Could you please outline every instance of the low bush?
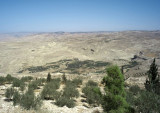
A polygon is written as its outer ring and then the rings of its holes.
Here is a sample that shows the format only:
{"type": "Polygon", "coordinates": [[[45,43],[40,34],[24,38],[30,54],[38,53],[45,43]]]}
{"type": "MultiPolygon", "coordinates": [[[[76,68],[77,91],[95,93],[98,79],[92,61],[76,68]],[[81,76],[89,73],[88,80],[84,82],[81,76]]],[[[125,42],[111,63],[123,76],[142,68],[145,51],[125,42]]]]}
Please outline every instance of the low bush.
{"type": "Polygon", "coordinates": [[[99,85],[95,82],[91,80],[89,80],[86,85],[87,86],[97,86],[99,85]]]}
{"type": "Polygon", "coordinates": [[[28,82],[32,80],[34,78],[30,76],[24,76],[26,77],[22,77],[21,80],[23,82],[28,82]]]}
{"type": "Polygon", "coordinates": [[[82,79],[78,78],[76,78],[72,80],[73,84],[75,84],[77,86],[82,84],[82,79]]]}
{"type": "Polygon", "coordinates": [[[45,81],[45,79],[38,79],[33,81],[27,86],[30,88],[34,89],[38,89],[38,86],[42,86],[45,81]]]}
{"type": "Polygon", "coordinates": [[[29,83],[28,88],[33,89],[38,89],[38,82],[36,81],[31,81],[33,82],[29,83]]]}
{"type": "Polygon", "coordinates": [[[7,88],[6,92],[5,93],[5,97],[10,100],[12,100],[12,98],[14,94],[14,89],[12,88],[7,88]]]}
{"type": "Polygon", "coordinates": [[[14,78],[15,77],[13,77],[9,74],[7,74],[6,79],[7,82],[9,83],[13,82],[14,78]]]}
{"type": "Polygon", "coordinates": [[[15,91],[13,95],[13,104],[14,106],[18,104],[20,104],[21,98],[21,96],[19,92],[17,91],[15,91]]]}
{"type": "Polygon", "coordinates": [[[136,109],[137,112],[148,113],[156,113],[160,112],[160,96],[154,93],[153,93],[146,91],[142,91],[139,97],[136,99],[135,104],[137,106],[136,109]]]}
{"type": "Polygon", "coordinates": [[[14,78],[13,83],[12,85],[13,87],[20,87],[20,86],[22,87],[22,86],[25,86],[25,83],[20,80],[16,78],[14,78]],[[23,85],[21,86],[21,85],[23,85]]]}
{"type": "Polygon", "coordinates": [[[4,85],[6,81],[6,78],[1,76],[0,77],[0,85],[4,85]]]}
{"type": "Polygon", "coordinates": [[[80,85],[82,84],[82,80],[80,79],[76,79],[78,78],[74,79],[71,81],[72,80],[67,80],[65,84],[66,84],[66,87],[74,86],[72,87],[76,88],[80,85]]]}
{"type": "Polygon", "coordinates": [[[78,91],[75,87],[70,85],[69,87],[69,85],[65,87],[63,93],[62,97],[63,96],[67,98],[78,97],[79,96],[79,92],[78,91]]]}
{"type": "Polygon", "coordinates": [[[36,82],[38,86],[43,86],[46,81],[46,79],[42,78],[38,79],[34,82],[36,82]]]}
{"type": "Polygon", "coordinates": [[[55,104],[60,107],[66,106],[70,108],[73,108],[75,105],[75,103],[73,99],[70,99],[62,96],[62,97],[56,99],[56,100],[55,104]]]}
{"type": "Polygon", "coordinates": [[[26,86],[26,84],[25,83],[21,83],[20,86],[20,90],[23,91],[24,91],[24,90],[26,86]]]}
{"type": "Polygon", "coordinates": [[[86,101],[87,99],[87,103],[92,104],[97,104],[97,105],[101,104],[102,99],[102,95],[98,86],[87,86],[83,88],[82,91],[85,95],[87,97],[86,101]]]}
{"type": "Polygon", "coordinates": [[[20,105],[24,108],[28,110],[32,108],[32,109],[36,109],[40,107],[42,103],[41,99],[42,98],[38,97],[35,96],[32,88],[29,88],[27,92],[26,93],[22,95],[20,103],[20,105]]]}
{"type": "Polygon", "coordinates": [[[60,92],[56,91],[56,90],[55,86],[51,87],[53,86],[46,84],[48,85],[45,85],[41,93],[41,98],[44,99],[50,100],[48,99],[53,100],[55,100],[53,99],[59,98],[60,94],[60,92]]]}
{"type": "Polygon", "coordinates": [[[53,79],[45,85],[41,93],[41,98],[44,99],[48,99],[46,100],[50,99],[53,100],[57,98],[59,98],[60,94],[60,92],[56,91],[59,87],[60,85],[60,80],[58,79],[53,79]]]}
{"type": "Polygon", "coordinates": [[[60,86],[60,78],[55,78],[57,79],[52,79],[49,84],[54,84],[54,86],[57,90],[60,86]]]}
{"type": "Polygon", "coordinates": [[[160,96],[152,92],[150,92],[143,90],[136,90],[139,89],[138,86],[134,87],[136,86],[132,86],[127,92],[126,98],[128,103],[131,104],[129,105],[135,109],[135,112],[140,113],[138,112],[145,113],[159,113],[160,109],[159,107],[160,105],[160,96]],[[136,92],[138,93],[135,93],[136,92]]]}
{"type": "Polygon", "coordinates": [[[141,91],[142,90],[138,87],[140,86],[135,85],[133,87],[132,85],[129,89],[130,93],[131,92],[135,95],[141,91]]]}

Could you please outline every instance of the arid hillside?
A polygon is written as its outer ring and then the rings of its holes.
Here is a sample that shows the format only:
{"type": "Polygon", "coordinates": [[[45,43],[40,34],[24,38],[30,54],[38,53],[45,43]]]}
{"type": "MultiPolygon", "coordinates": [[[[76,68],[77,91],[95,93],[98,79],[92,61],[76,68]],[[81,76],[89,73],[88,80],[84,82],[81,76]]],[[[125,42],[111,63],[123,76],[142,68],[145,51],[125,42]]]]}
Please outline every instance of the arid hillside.
{"type": "MultiPolygon", "coordinates": [[[[84,112],[90,113],[98,111],[103,112],[102,107],[97,105],[95,106],[91,106],[85,102],[86,97],[82,91],[88,81],[93,80],[97,85],[100,89],[103,94],[104,90],[104,87],[101,83],[102,79],[106,73],[106,67],[110,65],[115,64],[119,66],[123,71],[125,78],[126,87],[127,86],[137,85],[144,89],[144,82],[146,81],[147,73],[148,69],[154,58],[156,58],[156,63],[160,68],[160,31],[125,31],[121,32],[99,32],[77,33],[67,33],[63,32],[49,33],[24,33],[4,34],[0,34],[0,77],[10,74],[14,77],[18,78],[17,81],[21,81],[23,77],[32,76],[35,81],[33,82],[44,80],[46,79],[48,73],[51,73],[51,77],[55,79],[58,78],[62,78],[65,73],[67,79],[72,81],[77,80],[74,78],[81,78],[82,82],[79,86],[75,87],[75,90],[78,90],[79,94],[78,98],[73,98],[76,105],[74,108],[63,107],[59,107],[55,105],[55,101],[49,100],[44,100],[43,105],[41,110],[47,110],[47,112],[53,112],[53,108],[55,113],[64,112],[74,112],[79,113],[84,112]]],[[[5,91],[12,84],[2,84],[0,88],[0,103],[4,103],[0,107],[2,112],[13,112],[17,111],[22,112],[21,106],[13,107],[11,102],[6,102],[4,97],[5,91]]],[[[37,88],[34,91],[35,94],[40,94],[46,82],[42,81],[44,82],[37,88]]],[[[59,81],[60,83],[59,87],[56,90],[62,93],[65,86],[63,81],[59,81]]],[[[28,112],[35,112],[33,111],[25,111],[28,112]]],[[[32,83],[27,82],[26,84],[32,83]]]]}
{"type": "MultiPolygon", "coordinates": [[[[61,60],[70,59],[77,59],[81,61],[90,60],[107,62],[120,65],[120,66],[129,64],[130,60],[135,60],[138,62],[144,62],[145,66],[148,60],[154,58],[154,57],[159,59],[160,55],[160,31],[125,31],[123,32],[106,32],[84,33],[55,33],[23,34],[5,34],[1,35],[0,48],[0,73],[5,75],[8,73],[18,74],[18,72],[27,68],[46,65],[48,63],[57,62],[61,60]]],[[[49,70],[52,71],[52,69],[49,70]]]]}

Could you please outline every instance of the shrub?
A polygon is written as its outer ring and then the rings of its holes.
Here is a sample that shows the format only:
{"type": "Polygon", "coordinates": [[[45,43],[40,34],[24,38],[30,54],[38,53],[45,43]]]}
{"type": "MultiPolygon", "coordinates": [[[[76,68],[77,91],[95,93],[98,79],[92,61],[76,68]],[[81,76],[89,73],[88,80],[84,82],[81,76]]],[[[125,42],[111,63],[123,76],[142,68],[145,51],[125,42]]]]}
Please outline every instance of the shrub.
{"type": "Polygon", "coordinates": [[[136,112],[149,113],[158,113],[160,110],[160,106],[159,108],[160,104],[160,96],[156,94],[146,91],[147,92],[143,91],[142,91],[140,95],[136,100],[135,105],[137,106],[136,110],[138,111],[136,112]]]}
{"type": "Polygon", "coordinates": [[[26,84],[20,80],[16,78],[14,78],[12,86],[15,87],[20,87],[21,85],[24,86],[26,84]]]}
{"type": "Polygon", "coordinates": [[[0,77],[0,85],[4,85],[4,84],[6,80],[6,78],[1,76],[0,77]]]}
{"type": "Polygon", "coordinates": [[[38,97],[35,96],[32,88],[29,88],[27,92],[24,94],[22,96],[20,103],[20,105],[24,108],[28,110],[32,108],[32,109],[36,109],[40,107],[42,103],[41,99],[42,98],[38,97]]]}
{"type": "Polygon", "coordinates": [[[39,79],[32,81],[29,85],[28,87],[34,89],[38,89],[38,85],[39,86],[43,85],[44,79],[39,79]]]}
{"type": "Polygon", "coordinates": [[[12,98],[14,94],[14,89],[12,88],[7,88],[6,92],[5,93],[5,97],[9,99],[10,100],[12,100],[12,98]]]}
{"type": "Polygon", "coordinates": [[[79,87],[77,86],[82,84],[82,80],[80,79],[74,79],[71,81],[72,80],[67,80],[66,83],[66,87],[68,87],[73,86],[74,88],[79,87]]]}
{"type": "Polygon", "coordinates": [[[85,95],[87,97],[86,101],[87,99],[87,103],[92,104],[97,104],[97,105],[101,104],[102,98],[102,97],[99,87],[95,86],[87,86],[83,88],[82,91],[85,95]]]}
{"type": "Polygon", "coordinates": [[[141,112],[144,113],[159,113],[160,109],[158,106],[160,106],[160,96],[152,92],[144,91],[145,90],[140,90],[136,93],[133,93],[135,92],[129,89],[127,92],[127,97],[126,95],[127,99],[126,97],[128,103],[134,108],[137,113],[141,112]]]}
{"type": "Polygon", "coordinates": [[[75,103],[73,99],[70,99],[62,96],[62,97],[56,99],[56,103],[55,104],[60,107],[62,107],[66,105],[67,107],[72,108],[75,106],[75,103]]]}
{"type": "Polygon", "coordinates": [[[22,77],[21,80],[23,82],[28,82],[32,80],[34,78],[30,76],[24,76],[26,77],[22,77]]]}
{"type": "Polygon", "coordinates": [[[39,79],[38,79],[35,81],[38,86],[43,86],[45,84],[42,84],[46,82],[46,80],[47,79],[41,78],[39,79]]]}
{"type": "Polygon", "coordinates": [[[53,99],[51,100],[58,98],[60,95],[60,93],[55,90],[58,89],[60,85],[59,81],[61,80],[57,79],[53,79],[53,80],[47,83],[44,87],[41,93],[41,98],[44,99],[53,99]]]}
{"type": "Polygon", "coordinates": [[[129,104],[131,106],[134,108],[136,108],[135,104],[136,98],[133,92],[129,91],[126,91],[126,100],[129,104]]]}
{"type": "Polygon", "coordinates": [[[59,98],[60,94],[57,90],[56,92],[56,86],[55,86],[52,84],[48,84],[46,85],[45,85],[41,93],[41,98],[44,99],[48,99],[46,100],[50,99],[53,100],[57,98],[59,98]]]}
{"type": "Polygon", "coordinates": [[[131,92],[135,95],[141,91],[142,90],[138,87],[140,86],[135,85],[133,87],[132,85],[129,89],[130,93],[131,92]]]}
{"type": "Polygon", "coordinates": [[[21,91],[24,91],[26,85],[24,84],[26,83],[21,83],[20,88],[21,91]]]}
{"type": "Polygon", "coordinates": [[[38,82],[34,81],[32,81],[28,86],[28,88],[33,89],[37,89],[38,87],[38,82]]]}
{"type": "Polygon", "coordinates": [[[75,87],[70,85],[71,86],[66,86],[64,89],[62,97],[63,96],[67,98],[78,97],[79,96],[79,92],[78,91],[75,87]]]}
{"type": "Polygon", "coordinates": [[[45,83],[46,81],[46,79],[44,78],[42,78],[40,79],[42,83],[45,83]]]}
{"type": "Polygon", "coordinates": [[[57,79],[52,79],[50,84],[54,84],[55,88],[58,89],[60,85],[60,78],[55,78],[57,79]]]}
{"type": "Polygon", "coordinates": [[[7,82],[9,83],[13,82],[14,78],[15,77],[13,77],[9,74],[7,74],[6,79],[7,82]]]}
{"type": "Polygon", "coordinates": [[[77,86],[82,84],[82,79],[78,78],[76,78],[72,80],[73,84],[75,84],[77,86]]]}
{"type": "Polygon", "coordinates": [[[87,86],[97,86],[99,85],[95,82],[91,80],[89,80],[86,85],[87,86]]]}
{"type": "Polygon", "coordinates": [[[21,98],[21,96],[18,91],[15,91],[13,95],[13,104],[14,106],[18,104],[20,104],[21,98]]]}

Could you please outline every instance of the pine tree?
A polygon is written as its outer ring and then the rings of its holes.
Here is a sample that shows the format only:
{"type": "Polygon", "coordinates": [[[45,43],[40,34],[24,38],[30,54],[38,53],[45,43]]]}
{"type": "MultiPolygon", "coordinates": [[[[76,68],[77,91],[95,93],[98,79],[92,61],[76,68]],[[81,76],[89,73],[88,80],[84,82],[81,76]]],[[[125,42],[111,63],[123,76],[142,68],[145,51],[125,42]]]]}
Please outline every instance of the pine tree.
{"type": "Polygon", "coordinates": [[[51,80],[51,75],[52,74],[48,73],[47,80],[47,82],[50,82],[51,80]]]}
{"type": "Polygon", "coordinates": [[[151,65],[150,64],[150,68],[148,72],[148,80],[146,80],[145,86],[148,91],[156,92],[155,91],[157,90],[155,88],[157,87],[159,80],[158,75],[159,77],[158,72],[158,68],[155,62],[155,57],[151,65]]]}
{"type": "Polygon", "coordinates": [[[148,72],[149,82],[154,84],[155,83],[157,82],[158,78],[158,68],[156,64],[155,63],[155,57],[151,65],[150,64],[150,68],[148,72]]]}
{"type": "Polygon", "coordinates": [[[129,110],[131,109],[126,101],[126,99],[125,95],[126,95],[124,87],[124,78],[122,73],[121,72],[121,71],[118,66],[112,66],[108,68],[107,69],[107,75],[109,76],[105,76],[103,79],[102,83],[105,84],[105,90],[106,94],[103,97],[102,108],[103,106],[104,111],[111,113],[128,113],[132,112],[129,110]]]}
{"type": "Polygon", "coordinates": [[[66,75],[65,77],[65,73],[63,73],[62,78],[62,83],[65,84],[67,80],[66,75]]]}

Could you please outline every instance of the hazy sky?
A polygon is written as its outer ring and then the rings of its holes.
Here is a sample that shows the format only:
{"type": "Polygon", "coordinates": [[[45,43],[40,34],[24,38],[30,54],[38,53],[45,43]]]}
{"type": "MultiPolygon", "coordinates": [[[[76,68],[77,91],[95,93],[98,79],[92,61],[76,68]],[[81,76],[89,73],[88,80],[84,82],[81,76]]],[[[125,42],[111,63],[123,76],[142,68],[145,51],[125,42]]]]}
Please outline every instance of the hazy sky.
{"type": "Polygon", "coordinates": [[[66,31],[113,31],[126,30],[160,30],[160,0],[0,0],[0,32],[39,32],[43,31],[43,32],[66,31]]]}

